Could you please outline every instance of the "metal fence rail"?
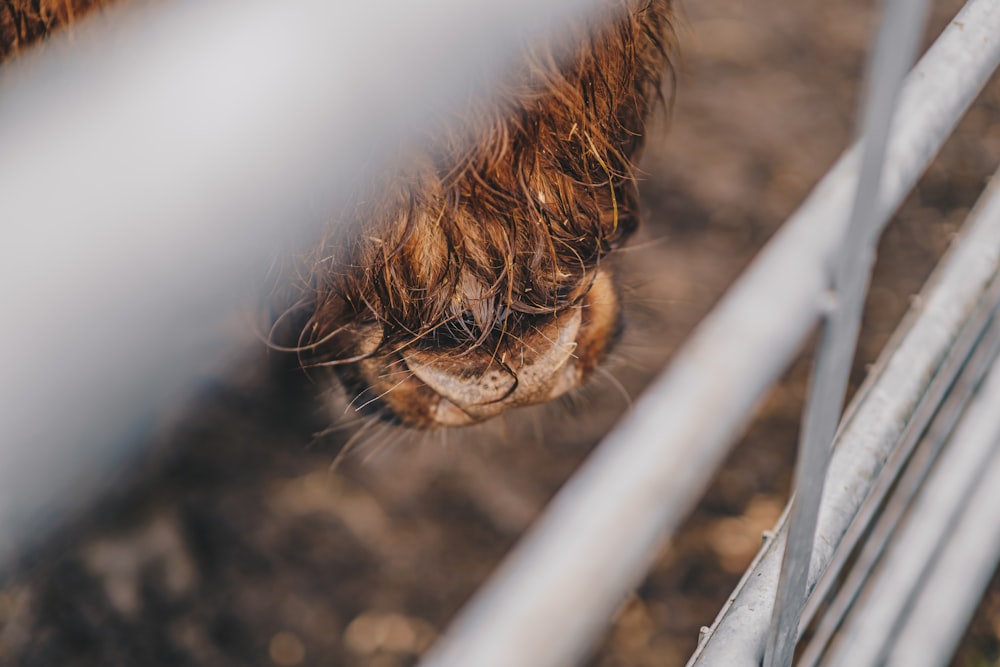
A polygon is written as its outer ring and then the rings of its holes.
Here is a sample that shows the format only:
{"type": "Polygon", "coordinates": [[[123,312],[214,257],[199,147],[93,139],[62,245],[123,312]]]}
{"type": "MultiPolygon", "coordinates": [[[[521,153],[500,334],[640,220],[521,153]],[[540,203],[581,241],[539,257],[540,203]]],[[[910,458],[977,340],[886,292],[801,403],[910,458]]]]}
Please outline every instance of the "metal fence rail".
{"type": "MultiPolygon", "coordinates": [[[[541,519],[423,662],[426,667],[534,665],[548,667],[570,663],[585,653],[626,593],[639,583],[658,549],[692,507],[761,396],[791,360],[812,327],[828,310],[829,271],[846,236],[859,168],[857,146],[844,156],[700,327],[675,360],[555,498],[541,519]]],[[[889,140],[871,233],[882,228],[1000,61],[1000,6],[990,0],[972,0],[942,34],[906,80],[889,140]]],[[[879,440],[867,443],[863,461],[834,461],[831,475],[841,474],[847,486],[831,485],[836,492],[819,516],[820,535],[809,572],[811,587],[887,456],[913,407],[940,357],[933,357],[921,367],[900,368],[889,394],[877,394],[879,440]]],[[[775,595],[783,533],[746,577],[739,596],[724,608],[711,639],[700,647],[691,664],[760,665],[775,595]]]]}

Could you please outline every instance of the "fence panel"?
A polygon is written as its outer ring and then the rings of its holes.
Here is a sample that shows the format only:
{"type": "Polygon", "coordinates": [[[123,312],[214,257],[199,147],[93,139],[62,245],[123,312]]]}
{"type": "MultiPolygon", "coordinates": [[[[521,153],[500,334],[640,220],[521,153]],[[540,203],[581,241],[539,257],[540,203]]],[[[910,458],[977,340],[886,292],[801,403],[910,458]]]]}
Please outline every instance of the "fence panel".
{"type": "MultiPolygon", "coordinates": [[[[840,160],[695,333],[663,375],[649,387],[634,408],[560,492],[536,525],[424,661],[426,667],[529,665],[556,667],[581,657],[625,594],[638,584],[659,547],[690,510],[762,394],[787,365],[814,324],[828,309],[828,272],[847,233],[860,158],[857,145],[840,160]]],[[[1000,6],[987,0],[973,0],[962,10],[906,79],[887,146],[886,159],[871,231],[878,234],[1000,62],[1000,6]]],[[[811,589],[897,440],[950,341],[946,335],[943,347],[908,351],[923,359],[923,366],[901,361],[886,396],[876,391],[869,423],[859,422],[851,437],[865,440],[859,456],[835,458],[831,470],[831,492],[819,516],[819,530],[806,587],[811,589]]],[[[765,547],[691,660],[690,665],[758,666],[763,656],[785,538],[784,522],[777,538],[765,547]]]]}

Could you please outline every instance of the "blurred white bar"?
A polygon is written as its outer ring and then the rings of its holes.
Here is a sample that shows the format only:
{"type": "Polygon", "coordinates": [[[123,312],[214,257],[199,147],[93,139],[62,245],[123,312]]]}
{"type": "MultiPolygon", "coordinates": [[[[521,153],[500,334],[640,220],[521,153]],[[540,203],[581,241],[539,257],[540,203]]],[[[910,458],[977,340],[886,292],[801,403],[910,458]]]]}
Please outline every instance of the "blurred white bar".
{"type": "Polygon", "coordinates": [[[111,13],[89,22],[0,69],[0,421],[0,557],[55,513],[78,502],[80,492],[104,481],[129,444],[139,441],[164,405],[197,391],[201,380],[235,359],[251,337],[234,314],[250,300],[276,249],[309,241],[340,194],[337,185],[404,139],[419,136],[473,91],[484,94],[526,37],[594,4],[592,0],[447,0],[358,2],[233,0],[202,2],[188,0],[111,13]]]}
{"type": "MultiPolygon", "coordinates": [[[[599,638],[615,609],[645,574],[658,549],[690,511],[762,395],[785,368],[826,306],[826,272],[846,230],[857,171],[857,150],[853,150],[835,166],[800,209],[698,329],[667,371],[653,384],[548,507],[544,515],[421,664],[425,667],[508,667],[512,665],[556,667],[577,661],[599,638]]],[[[907,82],[892,136],[880,196],[879,219],[884,223],[912,186],[1000,60],[1000,5],[990,0],[973,0],[923,59],[907,82]]],[[[727,606],[726,640],[699,658],[706,664],[759,667],[774,597],[777,568],[767,591],[757,590],[752,603],[727,606]]],[[[850,518],[849,502],[837,507],[838,519],[820,516],[821,536],[841,534],[850,518]]],[[[863,474],[855,486],[835,490],[863,497],[863,474]]],[[[902,398],[881,417],[895,427],[892,408],[902,409],[902,398]]],[[[829,548],[815,552],[819,563],[829,558],[829,548]]],[[[877,469],[884,458],[859,462],[877,469]]],[[[906,381],[893,384],[905,396],[906,381]]]]}

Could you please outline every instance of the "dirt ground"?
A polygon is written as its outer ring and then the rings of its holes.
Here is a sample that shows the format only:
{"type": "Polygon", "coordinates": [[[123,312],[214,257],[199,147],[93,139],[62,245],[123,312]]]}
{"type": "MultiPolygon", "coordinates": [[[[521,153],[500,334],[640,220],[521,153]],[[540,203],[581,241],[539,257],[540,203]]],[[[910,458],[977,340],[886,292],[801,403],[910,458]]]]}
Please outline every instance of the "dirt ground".
{"type": "MultiPolygon", "coordinates": [[[[496,426],[420,436],[351,422],[318,440],[312,435],[330,426],[330,415],[310,386],[276,369],[264,356],[206,390],[188,415],[152,439],[145,455],[108,495],[22,560],[0,588],[0,664],[31,666],[320,665],[390,667],[413,665],[610,426],[827,169],[849,142],[873,2],[808,0],[688,0],[679,29],[684,51],[672,119],[651,136],[644,161],[644,230],[619,262],[629,284],[629,330],[607,373],[573,401],[514,414],[496,426]],[[334,471],[329,464],[352,436],[360,445],[334,471]]],[[[708,493],[620,613],[588,664],[597,667],[681,666],[694,648],[700,626],[710,624],[787,500],[808,364],[799,362],[762,405],[757,421],[723,466],[708,493]]],[[[859,382],[1000,160],[1000,81],[995,77],[884,236],[854,376],[859,382]]],[[[1000,660],[1000,585],[992,586],[954,664],[976,667],[1000,660]]],[[[931,34],[939,32],[961,3],[936,1],[931,34]]]]}

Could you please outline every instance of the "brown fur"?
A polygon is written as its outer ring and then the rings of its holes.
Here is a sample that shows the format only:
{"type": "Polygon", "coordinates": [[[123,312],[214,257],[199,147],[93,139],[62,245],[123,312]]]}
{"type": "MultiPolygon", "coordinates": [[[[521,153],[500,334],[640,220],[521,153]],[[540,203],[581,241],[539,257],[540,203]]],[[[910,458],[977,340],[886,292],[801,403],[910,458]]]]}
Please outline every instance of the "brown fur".
{"type": "Polygon", "coordinates": [[[110,0],[0,0],[0,62],[17,53],[61,26],[69,25],[97,7],[108,4],[110,0]]]}
{"type": "MultiPolygon", "coordinates": [[[[293,284],[295,303],[276,320],[271,343],[297,351],[305,367],[330,367],[363,409],[418,428],[484,421],[510,407],[545,401],[583,384],[603,357],[619,330],[619,298],[605,259],[636,228],[638,211],[632,161],[641,145],[645,122],[669,68],[671,0],[605,0],[598,15],[575,21],[544,40],[532,40],[492,101],[472,103],[416,150],[402,150],[389,173],[359,189],[354,201],[331,220],[330,228],[350,231],[329,235],[305,261],[304,278],[293,284]]],[[[0,0],[0,58],[99,2],[95,0],[0,0]]]]}
{"type": "Polygon", "coordinates": [[[608,0],[600,16],[579,20],[556,38],[532,44],[500,93],[501,106],[471,106],[418,156],[403,155],[396,170],[337,221],[358,233],[329,239],[314,258],[301,309],[308,314],[298,342],[306,365],[330,365],[356,396],[355,404],[388,409],[389,417],[421,427],[478,422],[510,407],[547,400],[584,382],[603,357],[618,330],[618,297],[603,259],[636,228],[638,214],[632,159],[642,142],[644,123],[668,70],[669,0],[608,0]],[[564,358],[535,363],[548,352],[572,309],[581,310],[582,318],[575,340],[566,341],[564,358]],[[421,365],[458,379],[445,386],[447,415],[441,411],[441,383],[431,389],[421,365]]]}

